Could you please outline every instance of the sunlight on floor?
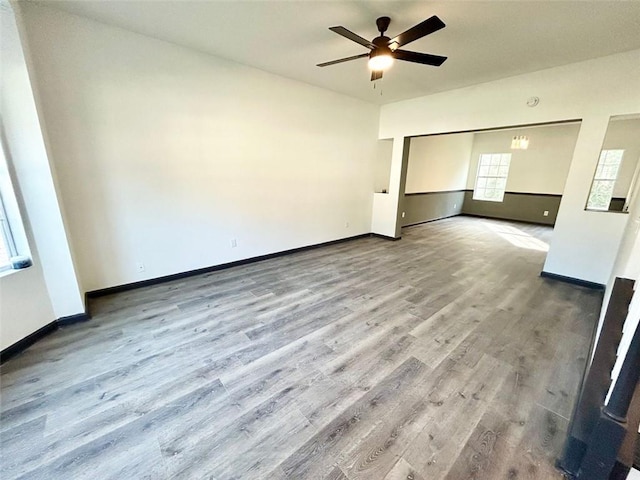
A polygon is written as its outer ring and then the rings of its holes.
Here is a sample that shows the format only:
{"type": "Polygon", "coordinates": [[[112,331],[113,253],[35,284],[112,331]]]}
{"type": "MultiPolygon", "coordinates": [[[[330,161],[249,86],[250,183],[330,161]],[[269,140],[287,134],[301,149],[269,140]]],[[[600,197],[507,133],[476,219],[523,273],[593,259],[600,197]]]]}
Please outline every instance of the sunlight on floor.
{"type": "Polygon", "coordinates": [[[530,235],[515,227],[507,225],[498,225],[490,223],[483,223],[486,227],[508,241],[516,247],[548,252],[549,248],[548,244],[530,235]]]}

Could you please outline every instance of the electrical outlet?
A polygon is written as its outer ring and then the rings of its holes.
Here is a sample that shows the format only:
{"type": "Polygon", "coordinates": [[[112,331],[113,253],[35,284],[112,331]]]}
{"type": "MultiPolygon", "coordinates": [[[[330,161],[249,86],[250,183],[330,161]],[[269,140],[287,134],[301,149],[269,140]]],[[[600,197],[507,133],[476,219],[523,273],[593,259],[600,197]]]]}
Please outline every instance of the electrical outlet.
{"type": "Polygon", "coordinates": [[[143,262],[136,262],[136,268],[137,272],[143,272],[145,271],[145,267],[143,262]]]}
{"type": "Polygon", "coordinates": [[[457,204],[454,203],[453,209],[454,207],[454,209],[457,208],[457,204]]]}
{"type": "Polygon", "coordinates": [[[402,218],[405,218],[405,212],[402,212],[402,218]]]}
{"type": "Polygon", "coordinates": [[[345,223],[345,228],[349,228],[350,225],[348,221],[346,222],[345,223]]]}
{"type": "Polygon", "coordinates": [[[549,215],[549,211],[544,210],[546,211],[543,212],[543,216],[545,216],[545,217],[549,215]]]}
{"type": "Polygon", "coordinates": [[[233,248],[237,247],[237,240],[234,238],[233,237],[230,241],[230,246],[233,248]]]}

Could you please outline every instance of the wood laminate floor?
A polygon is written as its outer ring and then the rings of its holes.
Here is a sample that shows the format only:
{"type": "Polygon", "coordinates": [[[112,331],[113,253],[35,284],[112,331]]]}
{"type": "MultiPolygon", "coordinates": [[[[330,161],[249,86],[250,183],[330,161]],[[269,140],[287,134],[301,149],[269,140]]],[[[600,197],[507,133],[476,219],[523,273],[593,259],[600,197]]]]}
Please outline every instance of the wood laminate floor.
{"type": "Polygon", "coordinates": [[[561,448],[601,300],[601,293],[539,277],[551,228],[459,217],[404,229],[401,242],[365,238],[98,299],[92,303],[92,321],[61,329],[1,367],[1,479],[290,479],[373,480],[560,479],[552,465],[561,448]]]}

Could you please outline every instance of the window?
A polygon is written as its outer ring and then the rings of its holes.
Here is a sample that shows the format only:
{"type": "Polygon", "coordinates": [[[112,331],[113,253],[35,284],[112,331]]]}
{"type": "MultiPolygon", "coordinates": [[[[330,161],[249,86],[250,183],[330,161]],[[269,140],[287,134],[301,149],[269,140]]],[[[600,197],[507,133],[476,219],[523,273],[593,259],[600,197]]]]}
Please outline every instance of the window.
{"type": "Polygon", "coordinates": [[[0,196],[0,272],[11,268],[10,258],[16,255],[16,250],[15,246],[5,211],[2,200],[0,196]]]}
{"type": "Polygon", "coordinates": [[[616,181],[623,156],[624,150],[602,150],[598,163],[587,204],[587,208],[598,210],[608,210],[613,194],[614,185],[616,181]]]}
{"type": "Polygon", "coordinates": [[[0,145],[0,273],[14,269],[12,259],[20,258],[22,263],[17,268],[25,268],[31,265],[28,247],[13,187],[10,180],[8,168],[2,145],[0,145]]]}
{"type": "Polygon", "coordinates": [[[479,200],[501,202],[503,201],[511,158],[511,153],[493,153],[491,154],[481,154],[480,156],[475,186],[473,196],[473,200],[479,200]]]}

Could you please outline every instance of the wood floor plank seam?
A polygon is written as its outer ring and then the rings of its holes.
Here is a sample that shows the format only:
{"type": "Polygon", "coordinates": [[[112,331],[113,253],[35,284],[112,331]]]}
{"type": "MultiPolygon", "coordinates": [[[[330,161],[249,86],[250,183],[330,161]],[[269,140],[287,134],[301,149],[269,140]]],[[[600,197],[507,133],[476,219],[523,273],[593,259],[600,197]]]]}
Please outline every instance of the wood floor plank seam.
{"type": "Polygon", "coordinates": [[[551,413],[560,417],[569,423],[570,419],[557,412],[556,412],[541,404],[537,402],[536,401],[536,406],[537,406],[551,413]]]}

